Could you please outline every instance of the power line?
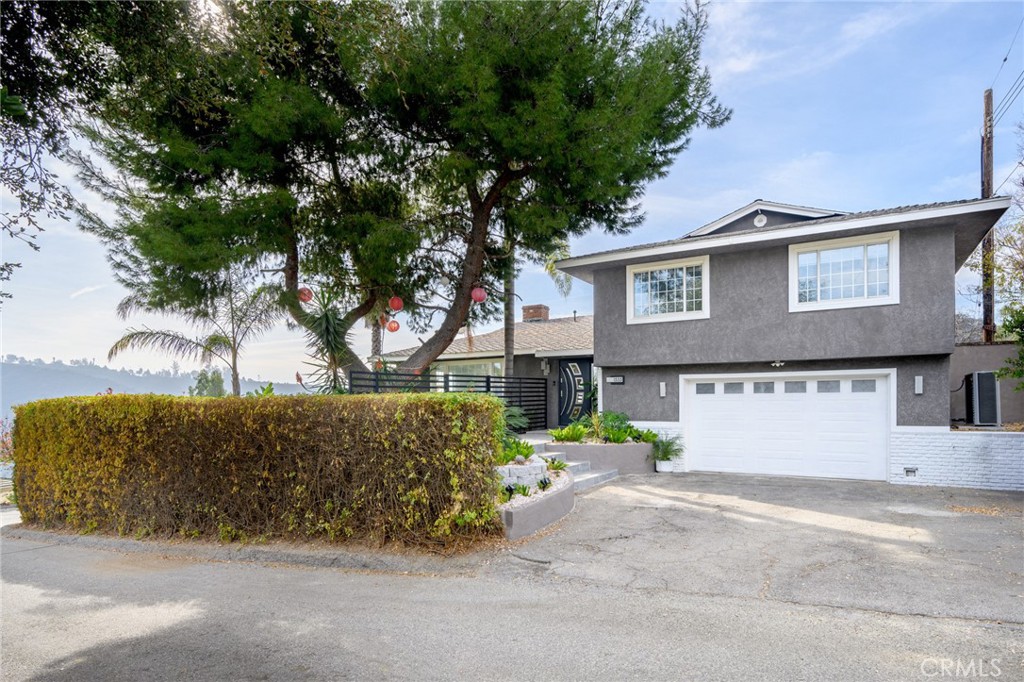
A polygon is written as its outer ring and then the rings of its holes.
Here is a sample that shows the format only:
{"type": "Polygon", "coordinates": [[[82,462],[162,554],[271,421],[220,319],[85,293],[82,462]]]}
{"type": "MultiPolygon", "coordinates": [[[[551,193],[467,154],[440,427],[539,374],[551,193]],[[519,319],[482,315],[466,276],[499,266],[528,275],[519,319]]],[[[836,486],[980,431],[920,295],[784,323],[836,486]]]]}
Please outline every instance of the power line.
{"type": "Polygon", "coordinates": [[[998,123],[1001,118],[1005,115],[1024,89],[1024,69],[1014,83],[1014,84],[1004,97],[1000,104],[996,108],[994,115],[994,125],[998,123]]]}
{"type": "Polygon", "coordinates": [[[1001,111],[1007,100],[1007,98],[1020,83],[1024,77],[1024,69],[1021,71],[1013,82],[1007,89],[1006,94],[1004,94],[1002,98],[995,107],[997,111],[1001,111]]]}
{"type": "Polygon", "coordinates": [[[993,193],[993,195],[996,195],[1005,183],[1016,173],[1017,169],[1024,166],[1024,161],[1018,161],[1017,165],[1013,167],[1013,168],[1003,181],[998,186],[993,193]]]}
{"type": "Polygon", "coordinates": [[[1006,54],[1002,60],[996,74],[990,87],[994,86],[1001,72],[1003,67],[1007,61],[1009,56],[1020,33],[1023,26],[1024,28],[1024,18],[1022,18],[1020,23],[1019,23],[1006,54]]]}

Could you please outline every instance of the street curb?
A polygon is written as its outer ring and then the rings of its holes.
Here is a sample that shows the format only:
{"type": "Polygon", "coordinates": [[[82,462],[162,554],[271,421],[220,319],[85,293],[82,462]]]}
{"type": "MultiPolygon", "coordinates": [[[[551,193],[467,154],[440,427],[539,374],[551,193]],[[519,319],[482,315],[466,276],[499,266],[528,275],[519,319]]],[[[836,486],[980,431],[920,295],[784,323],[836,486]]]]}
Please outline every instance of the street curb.
{"type": "Polygon", "coordinates": [[[269,545],[222,545],[196,540],[171,542],[92,535],[80,535],[34,530],[15,524],[0,528],[0,540],[22,540],[40,543],[51,546],[64,545],[134,554],[147,554],[204,561],[239,563],[272,564],[418,575],[469,575],[485,563],[492,553],[486,549],[471,553],[452,556],[418,553],[399,554],[385,548],[374,552],[349,549],[305,546],[296,544],[276,543],[269,545]]]}

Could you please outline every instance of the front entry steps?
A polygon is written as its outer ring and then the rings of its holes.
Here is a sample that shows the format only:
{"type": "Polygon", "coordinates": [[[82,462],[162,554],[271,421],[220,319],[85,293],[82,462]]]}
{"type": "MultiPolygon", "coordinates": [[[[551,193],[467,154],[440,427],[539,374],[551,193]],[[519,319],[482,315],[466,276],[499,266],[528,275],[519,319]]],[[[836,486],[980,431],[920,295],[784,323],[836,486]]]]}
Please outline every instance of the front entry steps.
{"type": "MultiPolygon", "coordinates": [[[[618,469],[612,469],[596,471],[591,470],[590,461],[569,461],[567,469],[573,474],[575,492],[580,492],[612,480],[618,477],[618,469]]],[[[545,458],[565,461],[565,453],[554,451],[546,451],[541,454],[545,458]]]]}

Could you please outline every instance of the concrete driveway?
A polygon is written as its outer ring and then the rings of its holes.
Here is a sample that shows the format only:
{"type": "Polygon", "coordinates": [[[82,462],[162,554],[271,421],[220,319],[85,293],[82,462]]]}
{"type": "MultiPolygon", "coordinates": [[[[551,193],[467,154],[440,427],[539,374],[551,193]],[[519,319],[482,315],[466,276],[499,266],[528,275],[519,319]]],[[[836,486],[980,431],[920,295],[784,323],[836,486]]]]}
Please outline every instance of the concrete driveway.
{"type": "Polygon", "coordinates": [[[653,475],[626,477],[577,497],[577,511],[541,537],[452,559],[289,547],[227,548],[173,545],[5,532],[1,543],[3,680],[466,679],[600,679],[923,680],[970,676],[1022,680],[1024,546],[1021,495],[896,487],[883,484],[726,476],[653,475]],[[374,566],[374,571],[330,566],[374,566]]]}

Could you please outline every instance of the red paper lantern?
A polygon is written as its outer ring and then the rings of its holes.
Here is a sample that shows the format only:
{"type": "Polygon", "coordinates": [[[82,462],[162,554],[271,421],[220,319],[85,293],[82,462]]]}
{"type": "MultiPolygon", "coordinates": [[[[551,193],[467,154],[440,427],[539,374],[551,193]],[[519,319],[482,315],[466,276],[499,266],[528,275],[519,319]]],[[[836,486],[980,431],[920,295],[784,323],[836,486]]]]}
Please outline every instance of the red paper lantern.
{"type": "Polygon", "coordinates": [[[313,297],[313,292],[309,287],[303,287],[298,290],[298,297],[301,302],[305,303],[311,301],[313,297]]]}
{"type": "Polygon", "coordinates": [[[392,333],[398,331],[400,327],[399,323],[395,320],[390,320],[387,325],[387,330],[392,333]]]}
{"type": "Polygon", "coordinates": [[[389,301],[389,306],[391,310],[397,312],[403,310],[403,302],[401,298],[397,296],[392,296],[389,301]]]}
{"type": "Polygon", "coordinates": [[[481,287],[474,287],[471,292],[471,297],[475,303],[482,303],[487,297],[487,292],[481,287]]]}

